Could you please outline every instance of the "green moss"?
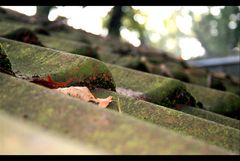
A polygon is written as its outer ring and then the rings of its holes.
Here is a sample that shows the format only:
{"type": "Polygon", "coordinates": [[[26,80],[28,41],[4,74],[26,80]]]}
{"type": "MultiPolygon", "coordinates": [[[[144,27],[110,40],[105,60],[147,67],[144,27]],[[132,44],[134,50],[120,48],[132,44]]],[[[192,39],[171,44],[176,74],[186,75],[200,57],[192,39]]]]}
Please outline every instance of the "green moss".
{"type": "Polygon", "coordinates": [[[186,74],[182,71],[172,71],[172,72],[174,78],[184,82],[190,82],[190,80],[187,74],[186,74]]]}
{"type": "Polygon", "coordinates": [[[115,91],[116,90],[115,88],[115,84],[113,83],[114,81],[111,75],[108,74],[110,73],[104,73],[102,74],[101,74],[93,76],[87,78],[82,81],[76,83],[75,85],[82,86],[86,86],[90,89],[101,88],[107,89],[115,91]]]}
{"type": "Polygon", "coordinates": [[[99,58],[96,52],[91,48],[86,46],[86,47],[79,48],[75,49],[72,51],[69,52],[71,53],[81,55],[88,56],[94,58],[99,59],[99,58]]]}
{"type": "Polygon", "coordinates": [[[150,63],[157,65],[163,62],[163,60],[149,57],[148,60],[150,63]]]}
{"type": "Polygon", "coordinates": [[[234,83],[230,80],[226,80],[222,82],[226,88],[227,91],[231,92],[240,96],[240,88],[237,88],[235,87],[240,85],[234,83]]]}
{"type": "Polygon", "coordinates": [[[211,82],[210,87],[211,88],[219,90],[226,91],[226,88],[223,83],[222,80],[216,78],[212,78],[211,82]]]}
{"type": "Polygon", "coordinates": [[[149,71],[145,64],[140,61],[140,57],[138,56],[121,56],[114,64],[122,66],[129,68],[138,70],[146,72],[150,72],[149,71]]]}
{"type": "Polygon", "coordinates": [[[35,31],[38,35],[39,34],[47,36],[50,36],[51,35],[47,30],[47,28],[41,27],[37,27],[34,29],[34,33],[35,31]]]}
{"type": "MultiPolygon", "coordinates": [[[[220,91],[191,84],[187,83],[183,83],[186,87],[187,92],[188,92],[195,98],[196,102],[202,104],[204,109],[220,114],[227,116],[233,116],[233,114],[238,115],[238,111],[240,108],[240,100],[239,96],[232,93],[220,91]]],[[[157,98],[158,92],[162,92],[159,87],[164,80],[173,80],[173,79],[151,74],[141,72],[114,65],[108,64],[108,66],[115,79],[116,86],[119,87],[129,88],[133,90],[139,91],[145,93],[149,93],[150,91],[150,96],[153,95],[153,99],[157,102],[159,98],[157,98]]],[[[170,89],[176,89],[172,87],[169,83],[170,89]]],[[[173,86],[176,84],[173,82],[173,86]]],[[[164,103],[167,104],[167,102],[164,103]]],[[[182,83],[177,83],[180,84],[182,83]]]]}
{"type": "Polygon", "coordinates": [[[177,105],[178,104],[184,104],[192,106],[196,106],[196,102],[194,98],[186,91],[186,87],[179,81],[168,79],[166,79],[164,80],[153,85],[153,86],[157,88],[146,92],[146,94],[150,99],[151,102],[167,107],[173,107],[177,105]]]}
{"type": "Polygon", "coordinates": [[[55,49],[69,52],[74,54],[86,56],[94,58],[99,59],[98,54],[92,48],[92,47],[86,44],[74,41],[64,39],[57,39],[59,38],[45,36],[39,35],[40,40],[48,47],[55,49]]]}
{"type": "Polygon", "coordinates": [[[98,82],[95,81],[91,83],[102,83],[100,84],[92,84],[91,86],[100,87],[115,90],[115,84],[113,80],[112,76],[105,64],[97,60],[90,58],[62,52],[54,50],[48,49],[26,44],[4,39],[0,39],[0,41],[6,50],[9,58],[12,64],[13,71],[17,71],[21,74],[31,78],[32,76],[37,75],[41,77],[45,77],[50,74],[55,81],[62,82],[66,81],[73,78],[73,82],[69,85],[75,85],[80,82],[82,82],[93,76],[97,77],[102,80],[98,82]],[[108,77],[108,79],[102,78],[99,77],[104,75],[105,73],[108,77]]]}
{"type": "Polygon", "coordinates": [[[197,108],[187,107],[189,106],[185,106],[181,108],[180,111],[193,115],[194,115],[201,118],[216,122],[224,125],[227,126],[238,129],[240,130],[240,121],[238,120],[223,116],[224,115],[220,115],[212,112],[197,108]]]}
{"type": "Polygon", "coordinates": [[[190,84],[186,84],[186,86],[187,88],[196,99],[203,103],[204,109],[217,113],[234,118],[238,116],[238,111],[240,108],[240,98],[239,96],[229,92],[225,92],[221,91],[194,85],[190,84]]]}
{"type": "Polygon", "coordinates": [[[1,72],[15,76],[14,72],[12,70],[11,64],[2,45],[1,44],[0,42],[0,72],[1,72]]]}
{"type": "Polygon", "coordinates": [[[20,28],[4,35],[1,36],[4,37],[8,39],[19,41],[27,43],[36,45],[43,46],[43,45],[38,39],[38,38],[34,32],[27,28],[20,28]]]}
{"type": "Polygon", "coordinates": [[[168,62],[164,61],[166,62],[162,62],[166,65],[167,69],[168,67],[171,71],[180,72],[184,70],[183,66],[178,62],[167,61],[168,62]]]}
{"type": "Polygon", "coordinates": [[[0,27],[1,25],[0,31],[1,35],[4,35],[17,29],[26,26],[24,27],[29,27],[29,26],[28,24],[18,23],[13,21],[5,20],[4,21],[0,21],[0,27]]]}
{"type": "MultiPolygon", "coordinates": [[[[238,140],[240,139],[240,132],[239,128],[232,128],[227,126],[223,126],[220,120],[223,118],[215,115],[214,114],[215,119],[211,114],[202,112],[201,110],[202,114],[206,114],[207,116],[211,117],[210,121],[197,117],[175,110],[140,100],[135,99],[131,98],[112,92],[98,89],[98,90],[93,91],[96,96],[100,98],[104,98],[110,95],[113,96],[113,102],[107,107],[118,112],[120,107],[122,112],[135,117],[139,119],[153,123],[163,127],[171,129],[181,134],[185,135],[189,135],[212,144],[229,149],[239,151],[239,144],[238,140]]],[[[231,122],[236,126],[240,122],[236,120],[231,122]]],[[[193,108],[191,106],[191,110],[195,112],[193,108]]],[[[221,121],[229,120],[228,118],[224,118],[226,119],[221,121]]],[[[228,126],[228,122],[223,122],[227,124],[228,126]]]]}
{"type": "Polygon", "coordinates": [[[154,103],[165,106],[166,107],[174,107],[178,104],[186,104],[192,106],[196,106],[196,102],[195,100],[187,90],[184,84],[177,80],[166,78],[159,76],[160,80],[155,74],[151,78],[151,74],[143,73],[120,67],[118,67],[114,65],[108,65],[115,80],[117,86],[120,87],[128,88],[133,90],[142,92],[146,95],[148,99],[147,100],[154,103]]]}

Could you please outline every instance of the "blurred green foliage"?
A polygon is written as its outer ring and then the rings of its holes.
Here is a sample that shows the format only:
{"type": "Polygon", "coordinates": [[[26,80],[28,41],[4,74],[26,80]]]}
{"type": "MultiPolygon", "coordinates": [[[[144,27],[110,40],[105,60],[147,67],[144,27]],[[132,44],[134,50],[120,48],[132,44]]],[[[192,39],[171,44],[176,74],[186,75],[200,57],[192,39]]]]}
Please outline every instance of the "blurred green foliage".
{"type": "MultiPolygon", "coordinates": [[[[220,10],[220,14],[216,16],[214,15],[209,12],[208,14],[202,15],[200,22],[196,20],[196,15],[194,19],[194,14],[192,11],[190,14],[193,17],[194,21],[193,26],[193,30],[196,35],[196,36],[201,43],[202,45],[205,49],[207,53],[206,56],[225,56],[233,53],[233,49],[237,47],[239,48],[240,46],[239,39],[240,41],[240,7],[236,6],[226,6],[220,10]]],[[[210,11],[211,7],[209,7],[210,11]]]]}
{"type": "MultiPolygon", "coordinates": [[[[195,13],[194,10],[187,9],[183,7],[174,11],[170,16],[163,20],[163,24],[166,30],[167,30],[167,34],[159,33],[155,31],[149,30],[146,29],[146,20],[142,23],[138,22],[136,17],[140,15],[146,19],[148,17],[140,10],[135,9],[130,6],[121,6],[122,12],[122,16],[119,20],[120,24],[117,29],[120,37],[120,29],[126,28],[131,31],[134,31],[138,33],[138,37],[141,42],[141,45],[148,45],[153,47],[171,52],[177,55],[180,55],[181,49],[179,45],[179,41],[183,38],[197,38],[205,49],[206,53],[205,57],[222,56],[230,55],[235,52],[239,53],[239,49],[240,45],[239,41],[240,37],[240,6],[226,6],[221,8],[218,15],[214,14],[214,15],[210,12],[212,7],[208,7],[208,12],[200,15],[195,13]],[[178,27],[177,22],[177,18],[188,16],[192,22],[191,32],[186,33],[181,31],[178,27]],[[149,35],[153,34],[159,34],[160,39],[155,42],[150,41],[149,35]],[[172,44],[170,49],[168,44],[172,44]]],[[[113,12],[115,8],[114,6],[108,14],[103,20],[103,27],[109,29],[109,24],[111,20],[113,12]]]]}
{"type": "Polygon", "coordinates": [[[110,36],[112,34],[116,36],[120,36],[120,31],[122,28],[126,28],[131,31],[137,31],[139,40],[141,41],[141,44],[145,44],[145,43],[147,39],[147,31],[145,27],[146,23],[146,21],[143,23],[139,23],[136,18],[138,16],[142,16],[146,18],[146,15],[142,12],[141,11],[130,6],[116,6],[112,8],[112,9],[108,14],[103,20],[103,26],[104,28],[108,28],[110,36]],[[120,22],[119,26],[111,26],[111,21],[114,21],[112,20],[120,22]],[[117,17],[116,14],[116,12],[120,12],[121,15],[117,17]],[[114,27],[116,28],[112,29],[110,28],[114,27]],[[110,30],[116,30],[111,32],[110,30]],[[121,10],[122,11],[117,11],[117,10],[121,10]]]}

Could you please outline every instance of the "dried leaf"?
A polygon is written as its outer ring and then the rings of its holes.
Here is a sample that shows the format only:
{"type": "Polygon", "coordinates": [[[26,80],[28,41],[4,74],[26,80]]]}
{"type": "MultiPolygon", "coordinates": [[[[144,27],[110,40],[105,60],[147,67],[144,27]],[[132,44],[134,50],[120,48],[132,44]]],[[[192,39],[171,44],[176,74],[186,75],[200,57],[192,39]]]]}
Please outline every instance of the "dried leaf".
{"type": "Polygon", "coordinates": [[[31,82],[41,85],[42,85],[46,87],[48,87],[54,89],[62,87],[66,87],[67,85],[73,81],[73,79],[70,79],[65,82],[57,82],[52,79],[51,75],[48,75],[47,79],[37,78],[33,78],[33,80],[31,82]]]}
{"type": "Polygon", "coordinates": [[[99,106],[104,108],[108,106],[111,101],[112,103],[112,96],[110,96],[104,99],[98,98],[97,99],[98,104],[99,102],[99,106]]]}
{"type": "Polygon", "coordinates": [[[109,105],[110,102],[112,102],[112,96],[110,96],[104,99],[100,98],[96,98],[90,91],[87,87],[68,87],[66,88],[58,88],[57,90],[67,95],[71,95],[70,96],[78,98],[84,101],[88,101],[89,103],[89,101],[93,102],[98,103],[99,106],[105,108],[109,105]]]}
{"type": "Polygon", "coordinates": [[[97,98],[95,98],[87,87],[69,87],[65,88],[58,88],[57,90],[63,93],[71,96],[76,97],[82,100],[87,101],[95,100],[97,98]]]}

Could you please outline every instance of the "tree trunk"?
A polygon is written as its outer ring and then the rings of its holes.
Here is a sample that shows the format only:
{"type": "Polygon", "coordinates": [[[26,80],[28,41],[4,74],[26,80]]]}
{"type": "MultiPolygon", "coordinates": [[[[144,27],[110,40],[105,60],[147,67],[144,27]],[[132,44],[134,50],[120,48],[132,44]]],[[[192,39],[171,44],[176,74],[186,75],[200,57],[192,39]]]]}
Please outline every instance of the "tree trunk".
{"type": "Polygon", "coordinates": [[[43,24],[48,23],[49,19],[48,21],[48,17],[50,10],[54,7],[52,6],[37,6],[37,12],[35,16],[37,20],[37,22],[43,24]]]}
{"type": "Polygon", "coordinates": [[[111,35],[116,37],[120,37],[120,28],[122,24],[121,20],[124,15],[123,9],[122,11],[123,6],[116,6],[112,9],[112,13],[108,26],[108,35],[111,35]]]}

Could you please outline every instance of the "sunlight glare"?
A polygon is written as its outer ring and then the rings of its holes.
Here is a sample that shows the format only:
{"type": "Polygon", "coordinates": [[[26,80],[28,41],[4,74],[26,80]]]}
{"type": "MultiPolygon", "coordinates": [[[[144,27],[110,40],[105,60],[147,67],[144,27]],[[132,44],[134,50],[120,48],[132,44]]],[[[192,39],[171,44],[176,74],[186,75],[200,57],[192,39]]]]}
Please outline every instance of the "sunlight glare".
{"type": "Polygon", "coordinates": [[[173,39],[168,39],[166,43],[166,45],[167,49],[171,50],[175,48],[174,47],[176,46],[176,41],[173,39]]]}
{"type": "Polygon", "coordinates": [[[186,34],[190,34],[191,32],[192,24],[192,20],[191,16],[187,15],[183,17],[181,16],[177,16],[176,20],[176,24],[179,30],[184,33],[186,34]]]}
{"type": "Polygon", "coordinates": [[[141,24],[144,24],[145,22],[145,18],[142,16],[138,14],[135,14],[137,15],[133,15],[135,16],[133,17],[135,21],[136,21],[141,24]]]}
{"type": "Polygon", "coordinates": [[[205,50],[202,46],[200,42],[195,38],[182,38],[184,39],[180,39],[179,45],[181,49],[181,57],[185,60],[186,60],[200,56],[203,56],[205,54],[205,50]]]}
{"type": "Polygon", "coordinates": [[[153,33],[149,34],[149,37],[152,42],[157,43],[161,38],[160,34],[158,33],[153,33]]]}
{"type": "Polygon", "coordinates": [[[220,8],[218,7],[211,7],[210,12],[212,15],[217,16],[220,14],[220,8]]]}
{"type": "Polygon", "coordinates": [[[19,12],[28,16],[32,16],[36,14],[36,6],[1,6],[1,7],[17,11],[18,12],[19,12]]]}
{"type": "Polygon", "coordinates": [[[126,28],[122,28],[120,32],[122,38],[129,42],[136,47],[138,47],[140,44],[141,43],[139,39],[138,38],[138,33],[134,31],[130,31],[127,29],[126,28]]]}
{"type": "Polygon", "coordinates": [[[79,6],[66,6],[64,7],[59,7],[55,10],[53,9],[50,13],[49,19],[52,20],[56,19],[56,18],[58,15],[63,16],[69,18],[68,20],[68,24],[76,29],[82,29],[88,32],[92,32],[90,33],[101,35],[99,34],[106,35],[106,31],[103,30],[102,25],[102,18],[107,15],[107,13],[111,10],[112,6],[88,6],[84,8],[83,8],[79,6]]]}

